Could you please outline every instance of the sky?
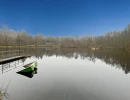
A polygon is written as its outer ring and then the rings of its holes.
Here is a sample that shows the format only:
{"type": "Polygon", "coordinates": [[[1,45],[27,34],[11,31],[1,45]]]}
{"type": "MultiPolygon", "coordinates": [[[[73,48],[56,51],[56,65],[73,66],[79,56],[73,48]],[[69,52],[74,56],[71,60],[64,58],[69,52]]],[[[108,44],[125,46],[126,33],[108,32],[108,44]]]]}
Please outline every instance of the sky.
{"type": "Polygon", "coordinates": [[[13,29],[14,30],[19,31],[23,29],[26,30],[27,33],[32,34],[43,33],[43,35],[48,36],[72,36],[93,35],[101,35],[111,31],[117,30],[123,30],[129,23],[130,25],[130,0],[0,0],[0,28],[2,28],[2,24],[7,24],[9,29],[13,29]]]}

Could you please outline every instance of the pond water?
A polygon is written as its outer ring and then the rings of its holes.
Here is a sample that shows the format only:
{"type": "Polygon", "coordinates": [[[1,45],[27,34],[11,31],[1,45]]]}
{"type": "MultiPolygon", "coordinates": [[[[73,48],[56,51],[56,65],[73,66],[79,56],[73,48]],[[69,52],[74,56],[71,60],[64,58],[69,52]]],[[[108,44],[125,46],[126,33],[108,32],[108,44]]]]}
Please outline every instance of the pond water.
{"type": "MultiPolygon", "coordinates": [[[[130,75],[129,73],[130,57],[128,53],[123,53],[122,51],[118,51],[118,52],[107,50],[109,51],[95,51],[93,52],[85,50],[84,51],[76,50],[47,50],[39,49],[41,50],[36,50],[28,51],[28,53],[30,52],[32,56],[31,58],[24,59],[8,64],[0,65],[1,70],[0,71],[0,86],[4,86],[2,87],[5,88],[8,86],[8,91],[7,91],[11,98],[11,100],[130,100],[130,75]],[[38,61],[37,71],[32,77],[32,78],[16,73],[17,72],[25,68],[22,66],[24,65],[34,61],[38,61]],[[3,72],[2,70],[3,67],[3,72]]],[[[4,98],[4,100],[8,99],[4,98]]]]}

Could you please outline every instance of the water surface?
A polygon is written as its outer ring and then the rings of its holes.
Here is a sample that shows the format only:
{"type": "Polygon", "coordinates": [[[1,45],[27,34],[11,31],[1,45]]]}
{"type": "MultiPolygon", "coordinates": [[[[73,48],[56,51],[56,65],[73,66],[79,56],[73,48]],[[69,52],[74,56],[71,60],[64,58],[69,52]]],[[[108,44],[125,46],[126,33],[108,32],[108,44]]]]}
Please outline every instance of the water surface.
{"type": "Polygon", "coordinates": [[[129,59],[130,57],[128,53],[124,53],[120,51],[116,52],[112,51],[95,51],[93,52],[85,50],[84,51],[76,50],[49,50],[39,49],[41,50],[37,50],[27,51],[31,53],[32,57],[27,59],[21,60],[8,64],[0,65],[0,68],[4,68],[6,70],[2,71],[0,69],[0,85],[1,87],[4,82],[4,87],[6,87],[9,82],[8,92],[12,100],[130,100],[130,88],[129,59]],[[34,77],[31,78],[15,73],[23,69],[23,65],[27,64],[34,61],[37,61],[38,63],[37,69],[37,73],[32,76],[34,77]],[[122,59],[121,57],[122,54],[122,59]]]}

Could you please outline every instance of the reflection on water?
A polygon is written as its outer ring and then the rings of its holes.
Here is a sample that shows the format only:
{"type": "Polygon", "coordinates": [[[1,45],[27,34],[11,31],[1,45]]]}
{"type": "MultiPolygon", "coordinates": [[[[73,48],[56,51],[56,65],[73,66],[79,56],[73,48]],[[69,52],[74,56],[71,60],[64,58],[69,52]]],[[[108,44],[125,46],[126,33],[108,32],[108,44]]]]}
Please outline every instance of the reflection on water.
{"type": "Polygon", "coordinates": [[[99,59],[103,61],[107,64],[109,64],[120,69],[121,68],[127,75],[130,71],[130,52],[124,52],[123,50],[109,49],[104,49],[97,51],[93,51],[86,49],[48,49],[50,50],[46,49],[30,49],[25,51],[27,51],[27,54],[32,54],[30,55],[37,57],[35,58],[42,59],[44,55],[45,56],[46,56],[50,57],[54,55],[58,57],[60,56],[65,57],[69,59],[73,58],[78,59],[78,58],[83,59],[87,59],[91,61],[95,62],[95,59],[99,59]]]}
{"type": "MultiPolygon", "coordinates": [[[[29,55],[29,53],[32,57],[26,59],[21,67],[16,67],[20,65],[16,65],[14,69],[10,71],[10,67],[5,67],[10,64],[8,64],[4,67],[1,67],[9,70],[8,73],[2,74],[0,76],[0,86],[2,86],[3,81],[6,85],[10,79],[11,81],[10,87],[12,91],[11,91],[10,95],[12,99],[13,100],[130,100],[130,76],[129,71],[130,73],[130,67],[129,69],[130,64],[129,60],[130,58],[130,54],[127,52],[123,52],[122,50],[118,50],[104,49],[97,51],[93,51],[85,49],[50,49],[46,48],[48,49],[25,49],[25,53],[29,55]],[[33,61],[37,61],[38,63],[37,69],[34,70],[27,73],[19,73],[19,71],[23,70],[23,66],[33,61]],[[38,74],[37,72],[38,69],[38,74]],[[22,77],[25,76],[27,77],[22,77]],[[28,77],[30,78],[25,78],[28,77]]],[[[11,64],[15,65],[15,61],[11,64]]]]}
{"type": "Polygon", "coordinates": [[[24,61],[27,59],[20,59],[18,60],[13,61],[6,63],[0,64],[0,74],[2,74],[12,70],[16,68],[24,65],[24,61]]]}
{"type": "Polygon", "coordinates": [[[17,73],[27,77],[31,78],[35,75],[33,74],[37,74],[37,69],[39,68],[34,68],[34,70],[27,72],[20,72],[22,71],[17,72],[17,73]]]}

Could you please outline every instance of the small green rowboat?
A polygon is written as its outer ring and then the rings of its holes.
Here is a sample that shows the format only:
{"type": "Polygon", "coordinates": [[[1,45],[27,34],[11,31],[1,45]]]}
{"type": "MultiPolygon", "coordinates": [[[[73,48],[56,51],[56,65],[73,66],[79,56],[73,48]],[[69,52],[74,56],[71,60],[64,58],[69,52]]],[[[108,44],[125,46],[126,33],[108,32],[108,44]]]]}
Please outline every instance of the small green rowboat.
{"type": "Polygon", "coordinates": [[[26,68],[16,73],[29,77],[30,78],[32,78],[34,74],[37,74],[37,68],[36,68],[38,64],[36,61],[31,63],[30,63],[24,66],[22,66],[26,68]]]}
{"type": "Polygon", "coordinates": [[[30,63],[24,66],[26,69],[21,70],[20,72],[28,72],[32,71],[37,67],[38,63],[36,61],[31,63],[30,63]]]}

